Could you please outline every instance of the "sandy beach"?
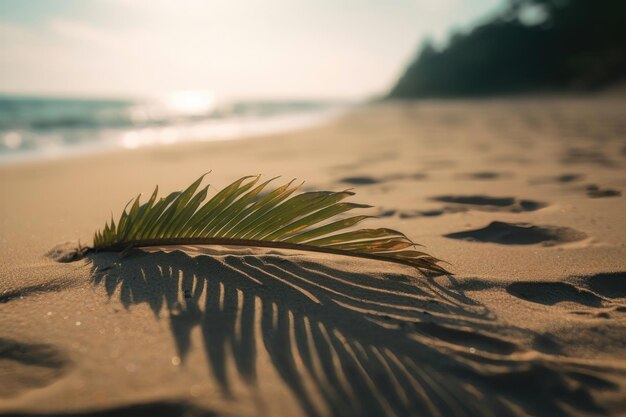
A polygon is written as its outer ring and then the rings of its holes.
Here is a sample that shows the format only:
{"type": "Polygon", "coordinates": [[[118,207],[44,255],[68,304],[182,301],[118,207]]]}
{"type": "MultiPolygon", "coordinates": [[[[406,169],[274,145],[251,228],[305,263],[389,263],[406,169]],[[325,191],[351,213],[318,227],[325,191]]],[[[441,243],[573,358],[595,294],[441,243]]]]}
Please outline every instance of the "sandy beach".
{"type": "Polygon", "coordinates": [[[626,99],[622,96],[395,102],[363,106],[324,126],[262,138],[153,147],[72,158],[0,166],[0,415],[26,416],[505,416],[626,415],[626,99]],[[380,217],[366,224],[396,228],[427,248],[427,252],[450,263],[451,276],[425,277],[411,267],[339,256],[288,251],[235,248],[172,247],[129,254],[99,253],[69,264],[55,261],[60,245],[91,244],[93,233],[138,193],[149,194],[157,183],[162,193],[182,189],[208,170],[213,193],[245,174],[306,180],[303,190],[355,190],[351,201],[373,205],[369,212],[380,217]]]}

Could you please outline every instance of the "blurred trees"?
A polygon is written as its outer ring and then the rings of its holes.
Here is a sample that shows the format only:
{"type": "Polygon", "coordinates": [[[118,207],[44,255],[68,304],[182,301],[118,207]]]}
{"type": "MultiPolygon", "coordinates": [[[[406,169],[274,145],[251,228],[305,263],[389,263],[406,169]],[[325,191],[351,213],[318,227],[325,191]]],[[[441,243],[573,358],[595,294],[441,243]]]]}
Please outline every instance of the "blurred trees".
{"type": "Polygon", "coordinates": [[[626,72],[626,0],[511,0],[505,9],[490,21],[475,28],[467,34],[457,34],[452,37],[447,47],[438,52],[429,42],[423,45],[415,61],[410,65],[389,94],[392,98],[469,96],[545,91],[580,90],[590,90],[603,87],[625,78],[626,72]]]}

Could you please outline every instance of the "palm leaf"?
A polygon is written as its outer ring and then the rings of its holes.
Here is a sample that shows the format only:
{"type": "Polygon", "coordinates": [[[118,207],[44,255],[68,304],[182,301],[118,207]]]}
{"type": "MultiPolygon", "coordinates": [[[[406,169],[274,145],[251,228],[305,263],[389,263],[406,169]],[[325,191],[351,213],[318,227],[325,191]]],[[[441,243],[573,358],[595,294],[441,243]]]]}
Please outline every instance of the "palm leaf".
{"type": "Polygon", "coordinates": [[[292,249],[360,257],[409,265],[422,271],[448,273],[441,265],[441,261],[423,252],[411,249],[417,245],[401,232],[385,228],[352,230],[353,226],[372,216],[360,215],[343,218],[339,216],[352,210],[371,206],[342,201],[355,194],[350,191],[331,192],[327,191],[305,192],[291,196],[300,187],[290,182],[263,194],[262,193],[275,178],[259,184],[260,176],[248,176],[238,179],[207,200],[208,186],[198,190],[206,173],[183,191],[175,192],[157,200],[158,186],[147,202],[141,205],[139,196],[129,202],[116,223],[112,218],[102,230],[95,233],[92,251],[122,251],[135,247],[182,245],[221,245],[292,249]]]}

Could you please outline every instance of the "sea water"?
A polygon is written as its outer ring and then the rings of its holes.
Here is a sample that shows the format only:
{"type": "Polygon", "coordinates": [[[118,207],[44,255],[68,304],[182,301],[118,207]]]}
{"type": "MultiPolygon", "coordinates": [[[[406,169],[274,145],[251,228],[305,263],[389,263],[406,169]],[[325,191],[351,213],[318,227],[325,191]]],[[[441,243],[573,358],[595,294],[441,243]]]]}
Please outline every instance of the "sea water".
{"type": "Polygon", "coordinates": [[[145,146],[174,144],[185,141],[210,141],[235,139],[277,133],[315,125],[334,117],[347,107],[347,103],[297,100],[287,101],[282,100],[230,101],[217,102],[212,96],[199,92],[180,92],[164,98],[152,99],[93,99],[50,97],[0,96],[0,164],[36,159],[61,157],[113,149],[132,149],[145,146]]]}

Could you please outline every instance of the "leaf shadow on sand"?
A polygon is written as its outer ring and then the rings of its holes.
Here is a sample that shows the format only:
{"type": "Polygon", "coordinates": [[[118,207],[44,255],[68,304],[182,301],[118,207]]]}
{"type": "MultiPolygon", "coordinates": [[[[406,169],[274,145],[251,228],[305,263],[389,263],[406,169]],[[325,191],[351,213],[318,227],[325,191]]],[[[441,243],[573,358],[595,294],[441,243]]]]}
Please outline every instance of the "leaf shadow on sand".
{"type": "Polygon", "coordinates": [[[235,398],[226,364],[231,358],[236,367],[238,377],[252,387],[262,382],[256,364],[259,346],[265,350],[273,366],[308,416],[381,416],[385,415],[454,416],[490,416],[524,414],[559,416],[569,414],[572,409],[587,413],[604,413],[591,394],[596,390],[615,390],[615,385],[604,377],[604,369],[538,353],[525,356],[516,340],[533,337],[529,330],[506,327],[498,322],[486,307],[466,295],[453,277],[412,277],[408,269],[395,269],[409,274],[382,272],[370,274],[354,273],[299,257],[265,254],[219,255],[195,247],[184,250],[148,252],[136,251],[124,258],[109,253],[91,254],[93,285],[103,286],[110,297],[117,297],[126,308],[146,302],[156,315],[166,314],[183,364],[192,344],[191,331],[200,326],[210,373],[221,388],[224,396],[235,398]]]}

